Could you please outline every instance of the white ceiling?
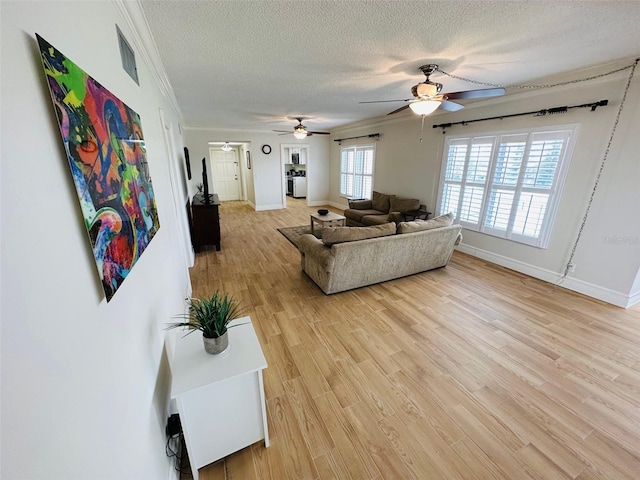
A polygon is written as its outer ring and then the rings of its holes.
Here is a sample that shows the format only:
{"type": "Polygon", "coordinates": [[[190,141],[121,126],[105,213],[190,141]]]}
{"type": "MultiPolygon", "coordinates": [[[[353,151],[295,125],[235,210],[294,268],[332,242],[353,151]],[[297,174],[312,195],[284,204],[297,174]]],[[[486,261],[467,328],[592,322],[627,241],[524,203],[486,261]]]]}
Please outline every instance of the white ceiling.
{"type": "MultiPolygon", "coordinates": [[[[140,1],[187,126],[198,127],[263,130],[292,128],[296,122],[286,117],[304,116],[308,129],[322,130],[385,114],[404,103],[358,104],[362,101],[411,98],[410,87],[425,79],[418,66],[436,62],[443,70],[460,76],[498,84],[519,83],[640,55],[640,1],[555,1],[451,0],[444,1],[384,0],[294,0],[140,1]]],[[[444,84],[443,92],[470,90],[480,87],[436,74],[431,79],[444,84]]]]}

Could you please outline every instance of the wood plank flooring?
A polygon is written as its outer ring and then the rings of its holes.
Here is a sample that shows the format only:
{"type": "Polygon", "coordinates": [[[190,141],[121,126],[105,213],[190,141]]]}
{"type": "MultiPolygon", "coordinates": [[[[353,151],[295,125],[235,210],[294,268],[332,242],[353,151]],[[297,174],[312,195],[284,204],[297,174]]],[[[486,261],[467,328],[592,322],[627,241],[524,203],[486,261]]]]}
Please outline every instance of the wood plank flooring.
{"type": "Polygon", "coordinates": [[[256,212],[244,202],[226,202],[221,205],[222,250],[198,253],[191,275],[195,296],[220,289],[238,296],[254,323],[269,365],[264,375],[271,446],[266,450],[261,442],[200,470],[201,480],[364,479],[523,479],[640,479],[640,307],[623,310],[457,252],[446,268],[326,297],[301,270],[298,251],[275,228],[306,224],[317,207],[307,207],[303,201],[288,200],[287,210],[256,212]]]}

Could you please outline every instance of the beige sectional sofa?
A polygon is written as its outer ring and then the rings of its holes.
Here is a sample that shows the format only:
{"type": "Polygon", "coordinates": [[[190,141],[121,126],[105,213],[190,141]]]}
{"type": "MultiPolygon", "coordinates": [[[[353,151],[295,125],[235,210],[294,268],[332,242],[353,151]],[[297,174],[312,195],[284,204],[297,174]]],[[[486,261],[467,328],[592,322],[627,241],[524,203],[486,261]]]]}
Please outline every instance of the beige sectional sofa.
{"type": "Polygon", "coordinates": [[[344,211],[347,226],[363,226],[378,225],[390,222],[399,223],[402,219],[401,211],[411,211],[421,209],[426,210],[425,206],[420,204],[420,199],[406,198],[394,195],[386,194],[374,191],[371,200],[357,200],[349,202],[349,208],[344,211]]]}
{"type": "Polygon", "coordinates": [[[451,257],[454,248],[461,240],[461,225],[451,225],[452,216],[448,215],[431,220],[394,223],[393,222],[369,227],[336,227],[324,229],[322,241],[310,234],[303,235],[299,242],[302,269],[327,295],[394,279],[445,266],[451,257]]]}

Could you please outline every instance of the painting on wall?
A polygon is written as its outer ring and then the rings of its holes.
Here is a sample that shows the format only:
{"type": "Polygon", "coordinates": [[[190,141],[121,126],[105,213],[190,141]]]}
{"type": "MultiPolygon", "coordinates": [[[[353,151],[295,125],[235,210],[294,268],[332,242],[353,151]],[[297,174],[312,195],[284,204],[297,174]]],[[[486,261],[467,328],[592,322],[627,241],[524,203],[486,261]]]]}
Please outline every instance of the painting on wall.
{"type": "Polygon", "coordinates": [[[111,299],[160,228],[154,194],[148,168],[143,134],[139,115],[40,36],[36,34],[39,45],[44,69],[66,154],[81,207],[98,271],[107,301],[111,299]]]}

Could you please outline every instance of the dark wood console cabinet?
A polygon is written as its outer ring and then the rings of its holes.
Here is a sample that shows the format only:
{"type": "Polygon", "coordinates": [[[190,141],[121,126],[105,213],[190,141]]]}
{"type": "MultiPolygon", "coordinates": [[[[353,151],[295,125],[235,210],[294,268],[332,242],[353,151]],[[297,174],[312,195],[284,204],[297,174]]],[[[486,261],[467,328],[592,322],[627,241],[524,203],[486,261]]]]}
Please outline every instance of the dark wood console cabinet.
{"type": "Polygon", "coordinates": [[[197,193],[193,198],[191,208],[192,214],[191,219],[192,237],[192,241],[195,252],[199,252],[202,246],[214,245],[219,252],[221,239],[219,215],[219,207],[220,203],[217,194],[212,195],[210,203],[205,203],[203,195],[197,193]]]}

